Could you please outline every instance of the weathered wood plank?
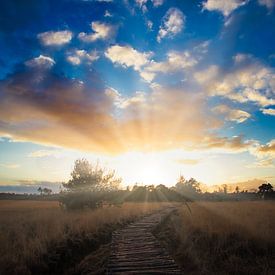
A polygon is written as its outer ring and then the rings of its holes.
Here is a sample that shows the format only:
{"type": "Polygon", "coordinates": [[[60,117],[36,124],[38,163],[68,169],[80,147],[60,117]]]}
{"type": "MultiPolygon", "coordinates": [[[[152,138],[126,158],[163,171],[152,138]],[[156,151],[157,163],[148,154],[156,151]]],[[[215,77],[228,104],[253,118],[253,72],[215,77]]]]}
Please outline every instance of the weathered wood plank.
{"type": "Polygon", "coordinates": [[[161,246],[151,232],[161,221],[163,218],[174,210],[174,208],[170,207],[147,216],[123,229],[114,232],[112,238],[111,251],[111,255],[109,259],[107,274],[183,274],[175,262],[161,246]]]}

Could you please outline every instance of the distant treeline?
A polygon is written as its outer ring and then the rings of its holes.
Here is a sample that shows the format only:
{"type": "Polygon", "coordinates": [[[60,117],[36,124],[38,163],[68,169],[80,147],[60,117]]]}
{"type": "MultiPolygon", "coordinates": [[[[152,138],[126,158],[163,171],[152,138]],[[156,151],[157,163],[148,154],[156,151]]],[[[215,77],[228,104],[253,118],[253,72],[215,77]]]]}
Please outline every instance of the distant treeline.
{"type": "Polygon", "coordinates": [[[49,201],[47,200],[54,201],[59,200],[60,194],[55,194],[44,196],[45,195],[33,194],[24,194],[10,193],[6,193],[2,192],[4,193],[0,193],[0,200],[38,200],[49,201]]]}
{"type": "MultiPolygon", "coordinates": [[[[275,200],[275,192],[266,193],[264,197],[260,193],[252,192],[227,193],[219,192],[207,193],[209,192],[202,193],[202,192],[186,196],[187,195],[183,193],[179,193],[177,189],[174,187],[169,188],[163,185],[159,185],[155,187],[151,186],[140,186],[136,185],[131,191],[130,189],[124,190],[119,190],[110,192],[106,192],[105,196],[108,198],[112,197],[116,197],[118,201],[135,202],[141,202],[148,201],[152,202],[173,201],[177,202],[184,201],[193,201],[197,200],[204,201],[229,201],[252,200],[275,200]]],[[[60,192],[62,193],[49,195],[31,194],[1,193],[0,194],[0,200],[49,200],[53,201],[58,200],[62,200],[63,196],[68,193],[60,192]]]]}
{"type": "Polygon", "coordinates": [[[68,209],[72,209],[95,208],[100,207],[105,204],[119,204],[125,202],[170,202],[168,201],[182,202],[199,200],[212,201],[222,201],[255,200],[266,199],[271,200],[275,199],[275,194],[273,187],[270,183],[264,183],[258,187],[258,192],[254,192],[240,191],[237,186],[234,193],[228,193],[227,185],[223,185],[223,188],[217,192],[209,193],[201,191],[201,185],[196,179],[192,178],[187,180],[181,175],[174,187],[168,187],[164,185],[146,185],[146,186],[135,184],[133,188],[121,189],[121,179],[116,177],[114,171],[108,171],[97,164],[94,165],[83,159],[76,160],[74,168],[71,174],[71,178],[67,183],[63,183],[63,190],[58,194],[52,194],[52,190],[48,188],[39,187],[38,191],[41,195],[25,195],[0,193],[0,199],[14,199],[37,200],[58,200],[63,208],[68,209]]]}

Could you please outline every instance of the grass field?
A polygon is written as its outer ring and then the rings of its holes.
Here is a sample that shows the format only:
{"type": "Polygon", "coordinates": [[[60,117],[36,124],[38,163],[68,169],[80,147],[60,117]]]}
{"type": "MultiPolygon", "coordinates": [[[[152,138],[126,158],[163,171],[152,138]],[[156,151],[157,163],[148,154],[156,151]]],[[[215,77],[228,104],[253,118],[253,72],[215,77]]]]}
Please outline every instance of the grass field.
{"type": "Polygon", "coordinates": [[[275,274],[275,202],[194,202],[190,204],[191,212],[184,206],[180,208],[177,214],[172,216],[156,230],[156,234],[171,252],[187,274],[275,274]]]}
{"type": "Polygon", "coordinates": [[[37,274],[54,272],[56,274],[69,273],[69,270],[88,254],[95,251],[100,251],[101,246],[109,243],[111,236],[111,232],[115,229],[143,214],[150,212],[163,206],[163,204],[153,203],[128,203],[124,204],[120,207],[109,207],[95,210],[77,211],[67,212],[59,208],[58,202],[50,201],[0,201],[0,274],[29,274],[33,273],[37,274]]]}
{"type": "MultiPolygon", "coordinates": [[[[58,202],[52,201],[0,201],[0,274],[87,274],[83,271],[102,273],[108,256],[111,233],[116,229],[142,215],[167,205],[164,203],[126,203],[118,207],[108,207],[95,210],[75,211],[65,211],[60,208],[58,202]]],[[[156,235],[171,253],[187,274],[274,274],[275,266],[275,203],[271,202],[195,202],[189,203],[191,214],[186,206],[180,206],[178,211],[172,215],[155,230],[156,235]]]]}

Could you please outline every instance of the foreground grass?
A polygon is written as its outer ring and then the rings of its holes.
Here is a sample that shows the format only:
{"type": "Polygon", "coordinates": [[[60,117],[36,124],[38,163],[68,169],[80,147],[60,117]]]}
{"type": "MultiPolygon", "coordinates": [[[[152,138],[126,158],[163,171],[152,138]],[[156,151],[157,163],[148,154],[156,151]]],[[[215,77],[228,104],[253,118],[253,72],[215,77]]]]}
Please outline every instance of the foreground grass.
{"type": "Polygon", "coordinates": [[[103,265],[102,260],[102,255],[108,250],[106,247],[110,240],[112,231],[142,215],[151,212],[164,206],[164,204],[154,203],[126,203],[119,207],[111,207],[94,210],[78,211],[67,212],[60,209],[57,202],[35,201],[0,201],[0,274],[44,274],[81,273],[79,269],[84,268],[92,273],[91,266],[84,266],[90,263],[84,258],[92,259],[94,267],[99,268],[97,265],[103,265]],[[94,262],[95,260],[97,253],[101,261],[94,262]],[[93,255],[88,256],[88,254],[99,251],[93,255]]]}
{"type": "Polygon", "coordinates": [[[191,212],[184,206],[180,208],[177,214],[173,215],[156,230],[156,234],[167,247],[187,274],[275,274],[275,202],[207,202],[195,203],[190,203],[191,212]]]}

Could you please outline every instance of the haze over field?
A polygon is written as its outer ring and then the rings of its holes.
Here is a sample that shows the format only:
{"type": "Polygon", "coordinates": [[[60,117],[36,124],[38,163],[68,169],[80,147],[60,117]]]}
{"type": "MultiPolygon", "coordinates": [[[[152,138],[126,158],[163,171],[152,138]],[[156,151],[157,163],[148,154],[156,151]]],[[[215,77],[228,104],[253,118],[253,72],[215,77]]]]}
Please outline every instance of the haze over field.
{"type": "Polygon", "coordinates": [[[58,1],[43,0],[24,3],[19,1],[0,1],[0,185],[5,185],[0,190],[22,191],[27,186],[52,186],[55,182],[68,181],[75,159],[84,157],[92,162],[99,161],[105,166],[116,170],[118,175],[122,177],[124,186],[136,183],[174,185],[181,174],[187,178],[194,177],[205,185],[216,185],[226,183],[241,183],[245,186],[257,187],[264,181],[275,183],[275,28],[275,2],[268,0],[222,0],[190,1],[140,0],[130,1],[62,0],[58,1]]]}

